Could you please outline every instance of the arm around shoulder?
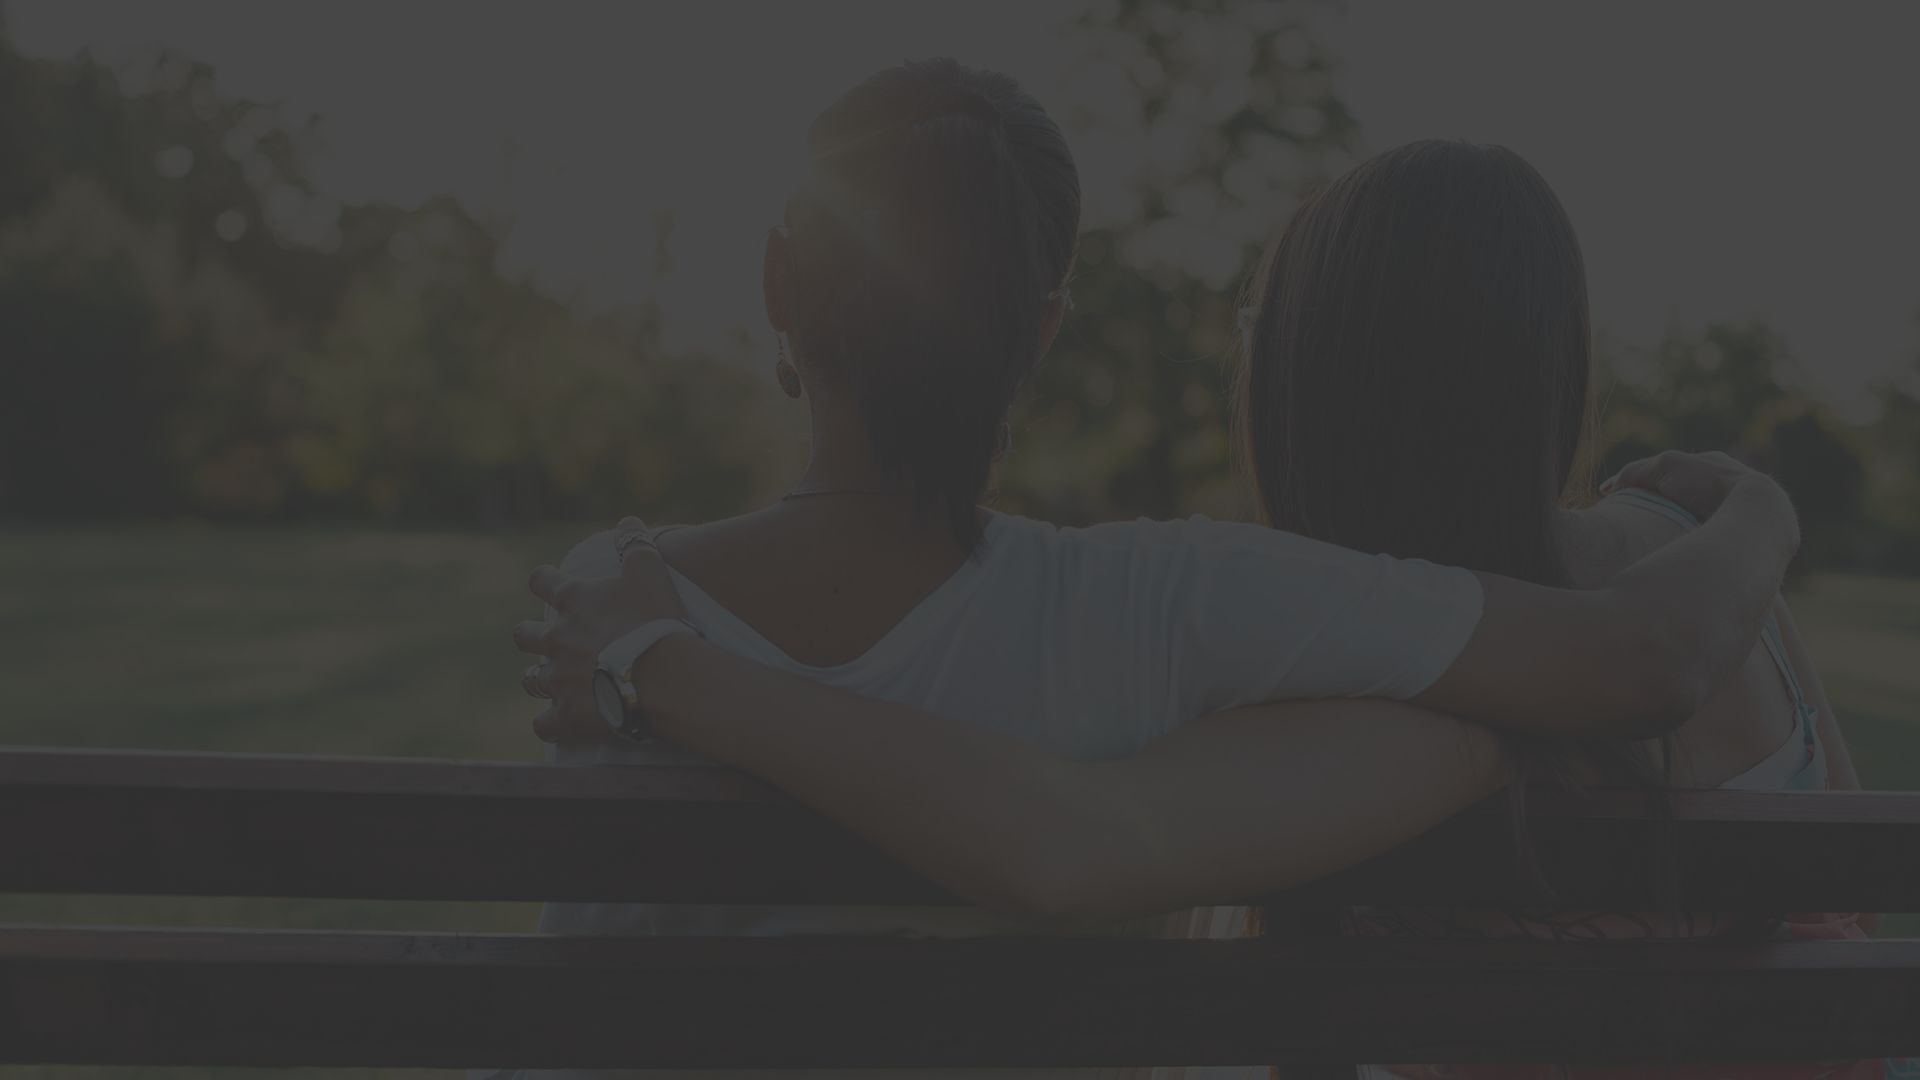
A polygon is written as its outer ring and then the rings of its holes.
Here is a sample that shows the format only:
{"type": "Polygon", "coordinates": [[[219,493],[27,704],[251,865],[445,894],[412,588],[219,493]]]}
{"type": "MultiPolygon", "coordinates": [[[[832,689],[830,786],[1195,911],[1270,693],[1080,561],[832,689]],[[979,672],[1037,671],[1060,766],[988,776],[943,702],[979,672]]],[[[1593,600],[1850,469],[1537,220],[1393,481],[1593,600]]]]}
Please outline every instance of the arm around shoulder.
{"type": "Polygon", "coordinates": [[[1772,481],[1748,470],[1710,504],[1690,506],[1706,523],[1633,565],[1600,590],[1583,591],[1551,588],[1481,574],[1486,600],[1481,622],[1452,667],[1414,701],[1510,729],[1561,736],[1646,738],[1668,732],[1684,722],[1739,670],[1757,639],[1799,541],[1792,503],[1772,481]]]}

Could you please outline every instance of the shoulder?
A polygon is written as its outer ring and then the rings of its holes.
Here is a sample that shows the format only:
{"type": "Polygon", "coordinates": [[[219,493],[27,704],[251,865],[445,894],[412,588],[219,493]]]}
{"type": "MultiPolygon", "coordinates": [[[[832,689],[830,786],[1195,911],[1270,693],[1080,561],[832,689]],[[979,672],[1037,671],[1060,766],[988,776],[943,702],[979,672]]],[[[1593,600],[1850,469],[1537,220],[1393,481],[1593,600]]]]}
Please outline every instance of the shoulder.
{"type": "Polygon", "coordinates": [[[1280,588],[1319,592],[1343,582],[1366,588],[1385,579],[1427,575],[1468,575],[1465,571],[1353,549],[1258,523],[1216,520],[1200,515],[1169,521],[1142,520],[1087,529],[1093,542],[1125,546],[1143,564],[1162,567],[1173,574],[1219,581],[1225,586],[1269,591],[1280,588]]]}
{"type": "Polygon", "coordinates": [[[1335,603],[1378,592],[1413,589],[1478,598],[1478,582],[1469,571],[1413,560],[1362,552],[1255,523],[1220,521],[1198,515],[1174,520],[1139,519],[1080,528],[1047,527],[1052,559],[1082,575],[1129,583],[1129,588],[1176,594],[1178,605],[1210,607],[1223,603],[1253,607],[1283,602],[1289,605],[1335,603]]]}
{"type": "MultiPolygon", "coordinates": [[[[579,576],[606,576],[619,573],[619,561],[614,545],[614,529],[593,532],[571,548],[561,562],[560,570],[579,576]]],[[[710,544],[714,536],[729,536],[729,528],[742,522],[745,518],[732,518],[696,526],[677,524],[653,527],[651,531],[664,554],[676,550],[697,550],[704,544],[710,544]]]]}
{"type": "Polygon", "coordinates": [[[1045,530],[1049,541],[1066,549],[1119,551],[1149,555],[1176,556],[1240,553],[1260,555],[1289,554],[1299,556],[1319,555],[1339,560],[1374,558],[1312,539],[1254,523],[1216,520],[1200,514],[1178,519],[1139,519],[1103,523],[1084,527],[1061,527],[1012,519],[1045,530]]]}
{"type": "Polygon", "coordinates": [[[1002,568],[1040,563],[1075,576],[1114,577],[1160,572],[1197,562],[1228,549],[1271,550],[1282,535],[1256,525],[1216,522],[1200,517],[1171,520],[1140,519],[1067,527],[1006,514],[993,515],[982,550],[983,561],[1002,568]]]}
{"type": "Polygon", "coordinates": [[[1575,513],[1579,526],[1567,545],[1568,566],[1577,584],[1587,587],[1600,585],[1696,526],[1697,520],[1684,509],[1656,495],[1634,491],[1617,492],[1589,508],[1575,513]]]}
{"type": "MultiPolygon", "coordinates": [[[[619,574],[620,561],[614,545],[614,530],[608,529],[592,533],[571,547],[559,565],[561,570],[571,575],[581,577],[604,577],[619,574]]],[[[670,531],[679,532],[680,526],[668,526],[652,530],[657,538],[670,531]]]]}

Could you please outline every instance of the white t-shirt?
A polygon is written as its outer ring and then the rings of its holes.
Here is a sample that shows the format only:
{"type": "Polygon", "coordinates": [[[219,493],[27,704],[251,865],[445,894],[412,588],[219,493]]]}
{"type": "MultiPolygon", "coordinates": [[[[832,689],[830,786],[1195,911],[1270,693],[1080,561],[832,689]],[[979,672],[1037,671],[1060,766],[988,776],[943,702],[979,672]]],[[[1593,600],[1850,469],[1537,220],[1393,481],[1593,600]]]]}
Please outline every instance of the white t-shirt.
{"type": "MultiPolygon", "coordinates": [[[[1245,703],[1342,696],[1413,697],[1449,668],[1478,623],[1484,597],[1472,573],[1419,561],[1367,555],[1261,526],[1207,520],[1135,521],[1075,529],[994,513],[977,553],[858,660],[827,668],[796,662],[677,572],[679,595],[710,641],[742,656],[874,698],[907,704],[1030,740],[1056,753],[1086,760],[1128,756],[1189,719],[1245,703]]],[[[559,933],[713,934],[890,933],[961,936],[1033,930],[1031,926],[971,909],[555,904],[548,907],[542,929],[559,933]]],[[[562,764],[701,762],[666,746],[557,747],[553,759],[562,764]]],[[[1217,908],[1143,926],[1087,928],[1089,932],[1153,933],[1178,924],[1177,937],[1232,933],[1242,910],[1217,908]]],[[[567,556],[562,569],[579,576],[612,576],[619,568],[610,532],[591,536],[567,556]]],[[[861,1070],[863,1080],[888,1074],[861,1070]]],[[[1039,1075],[1088,1075],[1058,1070],[1039,1075]]]]}

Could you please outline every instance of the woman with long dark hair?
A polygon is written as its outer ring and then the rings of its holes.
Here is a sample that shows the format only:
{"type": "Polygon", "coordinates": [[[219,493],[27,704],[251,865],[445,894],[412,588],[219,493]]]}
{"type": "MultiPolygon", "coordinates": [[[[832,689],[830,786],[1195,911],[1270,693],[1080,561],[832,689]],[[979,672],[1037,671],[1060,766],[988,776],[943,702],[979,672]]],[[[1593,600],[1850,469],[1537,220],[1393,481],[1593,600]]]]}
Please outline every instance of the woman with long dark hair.
{"type": "MultiPolygon", "coordinates": [[[[1429,559],[1549,585],[1593,587],[1697,525],[1691,513],[1656,494],[1629,489],[1596,501],[1589,460],[1595,423],[1584,268],[1574,229],[1550,187],[1529,164],[1506,148],[1427,140],[1377,155],[1303,205],[1266,258],[1253,287],[1238,413],[1247,465],[1272,525],[1363,551],[1429,559]]],[[[1764,791],[1859,787],[1832,710],[1782,600],[1738,675],[1671,735],[1653,742],[1525,740],[1517,744],[1522,780],[1764,791]]],[[[1452,912],[1367,910],[1349,913],[1347,929],[1365,934],[1596,939],[1705,936],[1735,929],[1720,917],[1644,913],[1521,911],[1452,912]]],[[[1808,914],[1785,919],[1778,930],[1793,936],[1863,937],[1852,915],[1808,914]]],[[[1881,1076],[1881,1062],[1773,1068],[1767,1076],[1881,1076]]],[[[1591,1078],[1643,1075],[1638,1069],[1543,1069],[1527,1075],[1591,1078]]],[[[1380,1076],[1471,1078],[1475,1070],[1400,1066],[1380,1076]]],[[[1735,1070],[1689,1069],[1686,1077],[1757,1075],[1751,1064],[1735,1070]]],[[[1521,1080],[1524,1071],[1502,1069],[1501,1080],[1521,1080]]]]}
{"type": "MultiPolygon", "coordinates": [[[[1402,841],[1505,781],[1503,757],[1491,736],[1442,712],[1533,735],[1650,736],[1685,721],[1745,664],[1798,535],[1778,487],[1724,459],[1668,458],[1657,481],[1711,520],[1597,588],[1355,549],[1276,529],[1198,519],[1066,529],[980,509],[1016,389],[1061,323],[1078,213],[1077,175],[1057,127],[1009,80],[941,62],[889,69],[847,94],[814,124],[810,178],[767,245],[768,319],[786,342],[776,370],[787,393],[810,402],[813,454],[801,483],[777,504],[731,520],[670,531],[599,534],[535,578],[551,619],[517,629],[519,644],[550,659],[527,674],[530,691],[557,699],[539,723],[563,762],[675,760],[661,743],[601,737],[650,725],[685,750],[759,771],[967,897],[1004,910],[1118,918],[1238,898],[1314,876],[1402,841]],[[1353,775],[1372,776],[1382,790],[1347,785],[1353,775]]],[[[550,929],[663,933],[982,932],[1027,924],[974,911],[565,906],[550,907],[550,929]]],[[[1198,918],[1186,932],[1230,932],[1232,922],[1198,918]]]]}
{"type": "MultiPolygon", "coordinates": [[[[1595,502],[1591,459],[1595,426],[1586,284],[1578,237],[1552,189],[1527,162],[1506,148],[1433,140],[1403,146],[1362,163],[1303,204],[1262,263],[1243,316],[1249,336],[1237,394],[1244,460],[1271,525],[1362,551],[1435,561],[1547,585],[1594,588],[1698,523],[1683,508],[1639,490],[1595,502]]],[[[1839,786],[1858,787],[1829,710],[1820,707],[1818,730],[1800,731],[1808,696],[1798,684],[1818,687],[1782,602],[1737,677],[1675,732],[1669,744],[1582,745],[1580,769],[1649,782],[1664,778],[1687,787],[1722,786],[1798,734],[1824,738],[1839,786]]]]}

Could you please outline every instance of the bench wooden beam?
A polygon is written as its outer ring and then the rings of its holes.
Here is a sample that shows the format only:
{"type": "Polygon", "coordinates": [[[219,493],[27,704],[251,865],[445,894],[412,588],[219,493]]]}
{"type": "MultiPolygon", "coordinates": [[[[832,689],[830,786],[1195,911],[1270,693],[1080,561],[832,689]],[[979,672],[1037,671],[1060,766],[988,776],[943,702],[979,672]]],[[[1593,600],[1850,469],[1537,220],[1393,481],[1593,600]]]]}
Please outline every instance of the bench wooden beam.
{"type": "MultiPolygon", "coordinates": [[[[0,891],[385,899],[645,901],[671,903],[952,903],[952,898],[848,834],[747,777],[722,769],[649,767],[585,768],[424,761],[52,750],[0,750],[0,891]]],[[[1318,909],[1357,903],[1411,906],[1541,903],[1665,909],[1670,871],[1695,909],[1920,911],[1920,798],[1882,794],[1674,793],[1669,826],[1655,796],[1627,791],[1578,800],[1546,793],[1531,794],[1531,837],[1552,896],[1520,874],[1502,796],[1383,858],[1269,902],[1280,908],[1318,909]]]]}
{"type": "Polygon", "coordinates": [[[0,928],[0,1059],[14,1064],[501,1067],[1116,1066],[1157,1064],[1801,1060],[1920,1052],[1920,943],[1759,945],[1416,942],[1381,940],[1190,942],[1007,938],[957,941],[886,939],[576,939],[437,935],[0,928]]]}

